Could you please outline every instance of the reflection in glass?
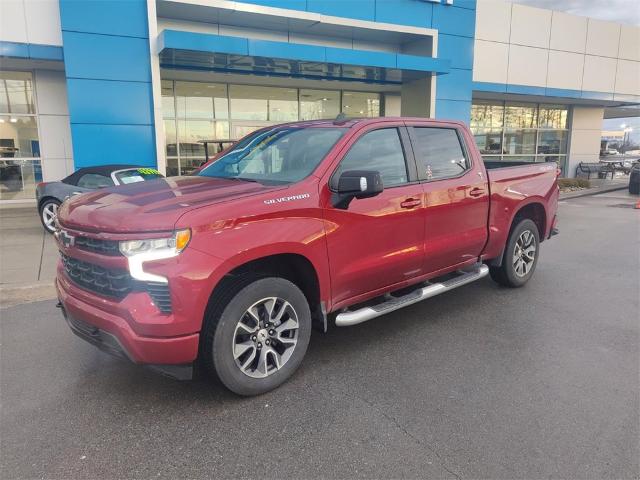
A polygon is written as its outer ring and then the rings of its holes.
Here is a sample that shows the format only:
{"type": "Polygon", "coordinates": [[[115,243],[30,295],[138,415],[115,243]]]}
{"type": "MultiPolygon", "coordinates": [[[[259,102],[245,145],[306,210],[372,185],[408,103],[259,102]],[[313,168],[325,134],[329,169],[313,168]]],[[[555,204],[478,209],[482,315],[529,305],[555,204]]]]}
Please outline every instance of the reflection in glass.
{"type": "Polygon", "coordinates": [[[505,156],[503,157],[503,161],[510,162],[535,162],[536,157],[532,155],[530,156],[505,156]]]}
{"type": "Polygon", "coordinates": [[[168,177],[175,176],[179,176],[180,174],[179,163],[179,159],[176,157],[169,157],[168,159],[167,157],[166,176],[168,177]]]}
{"type": "Polygon", "coordinates": [[[340,113],[340,91],[335,91],[300,89],[300,120],[310,120],[334,118],[340,113]]]}
{"type": "Polygon", "coordinates": [[[567,132],[562,130],[541,130],[538,134],[538,141],[537,154],[562,154],[566,153],[567,136],[567,132]]]}
{"type": "Polygon", "coordinates": [[[40,157],[40,152],[39,141],[36,117],[32,116],[4,116],[0,115],[0,158],[25,158],[40,157]]]}
{"type": "Polygon", "coordinates": [[[342,95],[342,110],[348,117],[378,117],[380,114],[380,95],[376,93],[358,92],[348,92],[344,91],[342,95]]]}
{"type": "Polygon", "coordinates": [[[539,128],[550,129],[567,129],[567,115],[568,111],[566,107],[562,106],[545,105],[541,105],[539,112],[539,128]]]}
{"type": "Polygon", "coordinates": [[[507,104],[505,108],[505,129],[522,129],[537,128],[537,110],[536,105],[523,105],[507,104]]]}
{"type": "Polygon", "coordinates": [[[470,127],[471,126],[472,130],[499,129],[503,128],[504,107],[503,105],[490,102],[476,101],[472,106],[470,127]]]}
{"type": "Polygon", "coordinates": [[[0,71],[0,113],[31,114],[35,113],[33,98],[32,73],[26,72],[0,71]]]}

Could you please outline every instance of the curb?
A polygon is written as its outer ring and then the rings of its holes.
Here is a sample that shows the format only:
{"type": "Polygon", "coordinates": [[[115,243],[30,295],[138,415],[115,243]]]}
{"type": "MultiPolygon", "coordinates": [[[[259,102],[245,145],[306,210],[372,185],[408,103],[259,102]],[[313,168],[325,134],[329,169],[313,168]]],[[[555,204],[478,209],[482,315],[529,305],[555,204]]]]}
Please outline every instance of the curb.
{"type": "Polygon", "coordinates": [[[53,282],[41,282],[30,284],[19,284],[13,285],[7,284],[0,286],[0,310],[23,304],[47,300],[52,300],[57,298],[57,293],[53,282]]]}
{"type": "Polygon", "coordinates": [[[617,185],[615,186],[611,186],[599,188],[591,189],[587,189],[583,191],[573,192],[565,194],[561,194],[559,199],[560,201],[577,198],[596,195],[609,192],[623,190],[627,189],[628,185],[617,185]]]}

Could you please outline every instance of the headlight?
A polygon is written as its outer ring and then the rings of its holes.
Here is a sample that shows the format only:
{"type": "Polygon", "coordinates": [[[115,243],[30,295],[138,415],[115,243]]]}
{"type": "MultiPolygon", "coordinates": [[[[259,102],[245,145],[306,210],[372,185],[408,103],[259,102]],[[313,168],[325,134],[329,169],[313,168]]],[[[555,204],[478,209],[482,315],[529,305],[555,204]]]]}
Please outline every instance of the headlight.
{"type": "Polygon", "coordinates": [[[167,278],[143,271],[143,263],[149,261],[165,259],[174,257],[180,254],[187,246],[191,238],[191,231],[187,229],[176,231],[171,237],[140,240],[121,241],[119,244],[119,249],[122,254],[128,258],[129,270],[132,277],[141,281],[167,283],[167,278]]]}

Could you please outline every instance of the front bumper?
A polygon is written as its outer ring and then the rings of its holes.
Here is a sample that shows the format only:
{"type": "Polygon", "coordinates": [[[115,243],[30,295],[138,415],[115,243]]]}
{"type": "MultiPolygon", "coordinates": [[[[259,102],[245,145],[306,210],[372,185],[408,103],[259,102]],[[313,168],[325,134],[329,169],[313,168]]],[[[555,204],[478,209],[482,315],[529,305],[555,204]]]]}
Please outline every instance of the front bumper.
{"type": "Polygon", "coordinates": [[[89,343],[112,355],[130,360],[135,363],[148,365],[170,376],[183,379],[191,377],[192,365],[198,354],[199,333],[166,337],[138,335],[124,317],[115,313],[121,309],[144,315],[144,306],[150,302],[140,303],[141,298],[137,295],[131,295],[115,305],[106,300],[96,303],[97,297],[89,294],[70,282],[59,269],[55,284],[61,310],[72,332],[89,343]],[[100,304],[101,308],[95,304],[100,304]]]}

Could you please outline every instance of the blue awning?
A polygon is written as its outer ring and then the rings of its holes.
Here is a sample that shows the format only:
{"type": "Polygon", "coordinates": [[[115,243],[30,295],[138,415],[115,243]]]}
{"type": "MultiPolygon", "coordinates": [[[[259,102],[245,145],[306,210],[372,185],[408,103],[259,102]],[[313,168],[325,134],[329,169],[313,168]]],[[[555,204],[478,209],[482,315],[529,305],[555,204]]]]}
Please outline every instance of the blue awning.
{"type": "Polygon", "coordinates": [[[441,59],[396,53],[330,47],[253,39],[237,37],[170,30],[164,30],[159,37],[161,68],[189,69],[270,75],[274,75],[383,83],[400,83],[421,73],[444,74],[449,73],[450,61],[441,59]]]}

